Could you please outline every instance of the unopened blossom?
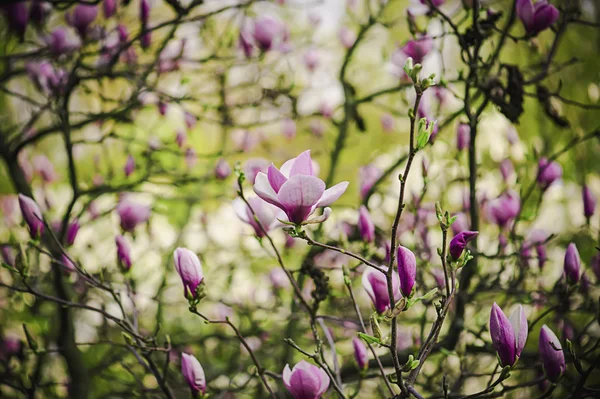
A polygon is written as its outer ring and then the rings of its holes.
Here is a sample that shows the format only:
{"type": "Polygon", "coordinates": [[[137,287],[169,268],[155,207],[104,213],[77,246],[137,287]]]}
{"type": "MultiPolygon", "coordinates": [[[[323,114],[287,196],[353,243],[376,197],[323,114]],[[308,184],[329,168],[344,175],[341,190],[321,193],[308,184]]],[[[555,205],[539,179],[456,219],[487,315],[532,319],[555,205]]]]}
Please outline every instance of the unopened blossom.
{"type": "Polygon", "coordinates": [[[182,148],[186,142],[187,140],[187,133],[182,129],[178,129],[176,133],[176,136],[175,141],[180,149],[181,148],[182,148]]]}
{"type": "Polygon", "coordinates": [[[303,58],[304,63],[306,67],[310,72],[314,72],[319,65],[319,54],[318,50],[314,48],[311,48],[305,52],[303,58]]]}
{"type": "Polygon", "coordinates": [[[147,49],[151,46],[152,40],[152,31],[148,30],[146,30],[142,35],[140,39],[140,44],[141,48],[146,49],[147,49]]]}
{"type": "Polygon", "coordinates": [[[119,215],[121,228],[125,231],[133,231],[137,225],[147,222],[149,219],[151,214],[151,210],[149,206],[144,205],[133,202],[127,199],[122,199],[116,207],[117,214],[119,215]]]}
{"type": "Polygon", "coordinates": [[[269,161],[263,158],[249,158],[245,163],[243,167],[244,173],[247,180],[253,184],[255,183],[257,176],[260,172],[267,173],[270,163],[269,161]]]}
{"type": "Polygon", "coordinates": [[[382,114],[380,118],[380,122],[382,129],[385,133],[390,133],[394,131],[395,123],[394,117],[389,114],[385,113],[383,114],[382,114]]]}
{"type": "Polygon", "coordinates": [[[362,240],[369,243],[375,241],[375,226],[373,222],[370,214],[367,208],[363,204],[359,209],[359,216],[357,226],[362,240]]]}
{"type": "Polygon", "coordinates": [[[259,171],[254,186],[255,193],[264,200],[280,208],[286,215],[290,223],[301,224],[307,222],[317,222],[324,221],[324,216],[313,220],[308,219],[318,208],[327,207],[337,200],[346,190],[349,182],[342,182],[326,190],[324,182],[316,176],[310,154],[310,150],[301,153],[298,157],[286,161],[279,170],[273,165],[269,166],[267,174],[259,171]]]}
{"type": "Polygon", "coordinates": [[[66,253],[62,253],[61,256],[61,260],[60,264],[64,269],[64,273],[69,273],[77,270],[77,268],[75,264],[70,257],[66,253]]]}
{"type": "Polygon", "coordinates": [[[30,234],[32,238],[39,238],[43,233],[45,227],[41,210],[38,205],[33,199],[22,194],[18,194],[19,204],[23,218],[29,228],[30,234]]]}
{"type": "Polygon", "coordinates": [[[74,219],[73,221],[68,224],[66,234],[66,242],[68,246],[70,246],[74,244],[77,235],[80,228],[80,224],[78,219],[74,219]]]}
{"type": "Polygon", "coordinates": [[[119,41],[121,44],[125,44],[128,40],[128,31],[126,26],[122,24],[119,24],[117,27],[117,32],[119,41]]]}
{"type": "Polygon", "coordinates": [[[513,220],[514,220],[519,213],[521,204],[520,202],[520,198],[517,192],[513,190],[507,190],[498,197],[492,200],[488,201],[487,206],[488,215],[491,221],[492,221],[501,227],[505,227],[513,220]]]}
{"type": "Polygon", "coordinates": [[[66,29],[62,27],[58,27],[51,32],[45,39],[47,45],[52,54],[58,56],[69,53],[77,49],[80,44],[78,40],[74,37],[70,36],[66,29]]]}
{"type": "Polygon", "coordinates": [[[434,43],[430,37],[426,36],[422,36],[413,40],[409,40],[405,45],[397,50],[392,56],[392,62],[402,68],[407,58],[412,58],[414,64],[421,64],[427,55],[432,51],[434,43]]]}
{"type": "Polygon", "coordinates": [[[584,185],[582,191],[583,206],[584,210],[584,216],[589,219],[594,214],[596,206],[596,202],[597,202],[595,197],[587,185],[584,185]]]}
{"type": "Polygon", "coordinates": [[[274,48],[277,43],[283,40],[284,30],[284,26],[280,21],[270,16],[259,16],[254,22],[253,38],[259,48],[264,51],[268,51],[274,48]]]}
{"type": "Polygon", "coordinates": [[[196,126],[197,120],[196,116],[191,113],[187,111],[185,111],[184,114],[184,121],[186,126],[188,130],[192,130],[196,126]]]}
{"type": "Polygon", "coordinates": [[[85,37],[89,28],[92,23],[96,19],[98,12],[97,6],[89,4],[79,4],[66,14],[67,23],[75,28],[81,37],[85,37]]]}
{"type": "Polygon", "coordinates": [[[117,0],[104,0],[103,3],[103,11],[105,19],[112,17],[115,13],[117,9],[117,0]]]}
{"type": "Polygon", "coordinates": [[[460,258],[468,242],[472,240],[478,235],[478,231],[463,231],[455,236],[450,242],[449,247],[449,252],[452,259],[456,261],[460,258]]]}
{"type": "Polygon", "coordinates": [[[359,175],[360,193],[361,199],[364,199],[369,192],[382,175],[383,171],[375,165],[370,164],[364,166],[359,169],[359,175]]]}
{"type": "Polygon", "coordinates": [[[184,287],[184,296],[189,299],[198,299],[198,286],[203,282],[204,278],[201,262],[196,254],[188,249],[179,247],[174,252],[174,262],[175,268],[181,279],[184,287]]]}
{"type": "Polygon", "coordinates": [[[254,53],[253,36],[252,28],[248,25],[243,25],[240,29],[238,41],[239,48],[243,51],[244,55],[248,58],[252,57],[253,53],[254,53]]]}
{"type": "Polygon", "coordinates": [[[150,13],[150,4],[148,0],[140,0],[140,20],[143,25],[147,25],[149,19],[150,13]]]}
{"type": "Polygon", "coordinates": [[[279,213],[279,209],[257,197],[246,198],[252,209],[252,211],[245,202],[240,198],[236,198],[233,202],[234,209],[238,218],[252,227],[257,237],[263,237],[272,229],[278,226],[281,223],[276,219],[279,213]],[[261,224],[265,231],[264,233],[260,226],[261,224]],[[260,224],[255,219],[254,214],[260,223],[260,224]]]}
{"type": "Polygon", "coordinates": [[[165,116],[168,110],[168,103],[167,103],[163,101],[159,101],[157,104],[157,108],[161,116],[165,116]]]}
{"type": "Polygon", "coordinates": [[[15,266],[16,254],[14,250],[11,246],[7,245],[3,245],[1,246],[0,247],[0,255],[2,259],[2,261],[10,266],[15,266]]]}
{"type": "Polygon", "coordinates": [[[413,252],[402,246],[398,246],[397,253],[397,257],[398,273],[400,280],[401,291],[404,296],[410,296],[414,287],[416,276],[416,258],[413,252]]]}
{"type": "MultiPolygon", "coordinates": [[[[390,301],[388,291],[386,275],[381,272],[369,267],[364,272],[362,278],[362,285],[372,302],[377,312],[381,314],[385,312],[390,306],[390,301]]],[[[392,282],[394,297],[394,302],[397,302],[402,296],[400,288],[400,280],[395,270],[392,274],[392,282]]]]}
{"type": "Polygon", "coordinates": [[[500,308],[495,302],[492,307],[490,318],[490,334],[494,348],[496,349],[502,367],[514,365],[521,354],[526,342],[528,333],[528,323],[523,309],[520,304],[511,315],[508,319],[500,308]]]}
{"type": "Polygon", "coordinates": [[[135,160],[134,158],[130,153],[127,157],[126,162],[124,168],[124,173],[126,177],[128,177],[134,172],[135,168],[135,160]]]}
{"type": "Polygon", "coordinates": [[[192,354],[182,353],[181,360],[181,368],[182,374],[186,382],[192,391],[193,395],[198,395],[200,392],[203,396],[206,391],[206,380],[204,371],[200,363],[192,354]]]}
{"type": "Polygon", "coordinates": [[[544,324],[540,330],[539,343],[539,351],[546,377],[553,382],[558,382],[566,370],[566,363],[561,343],[553,331],[544,324]]]}
{"type": "Polygon", "coordinates": [[[292,119],[288,118],[287,118],[283,121],[282,126],[282,133],[286,138],[290,140],[296,137],[297,129],[296,124],[292,119]]]}
{"type": "Polygon", "coordinates": [[[558,20],[559,12],[552,4],[549,4],[547,0],[539,0],[534,3],[532,0],[517,0],[516,7],[516,11],[517,15],[522,22],[527,33],[531,35],[535,35],[551,26],[558,20]]]}
{"type": "Polygon", "coordinates": [[[54,167],[51,161],[44,155],[36,155],[32,161],[35,172],[41,177],[44,182],[49,183],[53,182],[57,179],[57,175],[55,171],[54,167]]]}
{"type": "Polygon", "coordinates": [[[341,44],[347,49],[351,48],[356,40],[356,36],[355,32],[346,27],[343,27],[339,30],[338,35],[341,44]]]}
{"type": "Polygon", "coordinates": [[[5,336],[0,338],[0,360],[7,362],[12,357],[19,357],[22,355],[24,347],[23,342],[18,338],[14,336],[5,336]]]}
{"type": "Polygon", "coordinates": [[[545,190],[554,182],[562,177],[562,167],[555,161],[549,161],[544,157],[539,160],[538,167],[539,169],[537,177],[537,181],[540,186],[545,190]]]}
{"type": "Polygon", "coordinates": [[[507,182],[515,172],[514,167],[510,159],[506,158],[500,163],[499,168],[501,174],[504,181],[507,182]]]}
{"type": "Polygon", "coordinates": [[[468,148],[470,139],[470,128],[468,124],[464,123],[460,123],[458,126],[457,131],[457,141],[456,143],[458,151],[461,151],[467,148],[468,148]]]}
{"type": "Polygon", "coordinates": [[[215,167],[214,173],[216,178],[220,180],[225,180],[231,173],[231,168],[229,164],[224,158],[220,158],[217,163],[215,167]]]}
{"type": "Polygon", "coordinates": [[[122,268],[126,271],[130,270],[132,265],[130,245],[125,237],[121,235],[117,235],[115,238],[115,241],[117,249],[117,258],[122,268]]]}
{"type": "Polygon", "coordinates": [[[357,337],[353,337],[352,341],[354,354],[354,358],[358,366],[361,370],[368,368],[368,354],[367,347],[361,339],[357,337]]]}
{"type": "Polygon", "coordinates": [[[15,33],[20,37],[23,38],[29,21],[29,14],[26,2],[15,2],[0,6],[0,11],[2,11],[6,18],[6,22],[10,30],[15,33]]]}
{"type": "Polygon", "coordinates": [[[578,250],[575,243],[570,243],[567,248],[564,259],[564,272],[566,277],[569,282],[574,283],[578,283],[580,279],[581,266],[581,262],[578,250]]]}
{"type": "Polygon", "coordinates": [[[304,360],[301,360],[291,370],[288,363],[284,368],[282,378],[286,388],[295,399],[319,399],[327,390],[330,383],[330,379],[326,372],[321,368],[311,364],[304,360]]]}

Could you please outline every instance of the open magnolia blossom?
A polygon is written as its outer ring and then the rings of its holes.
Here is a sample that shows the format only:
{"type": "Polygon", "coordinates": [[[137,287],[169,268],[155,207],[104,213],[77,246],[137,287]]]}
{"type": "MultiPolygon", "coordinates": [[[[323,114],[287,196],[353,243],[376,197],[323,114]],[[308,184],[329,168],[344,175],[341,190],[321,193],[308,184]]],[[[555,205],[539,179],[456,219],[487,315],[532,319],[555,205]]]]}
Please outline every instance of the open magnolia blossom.
{"type": "Polygon", "coordinates": [[[326,190],[325,183],[315,175],[309,149],[296,157],[285,162],[279,170],[271,163],[266,174],[260,171],[257,175],[254,186],[254,191],[259,197],[283,210],[289,222],[297,225],[311,223],[319,223],[324,221],[329,217],[331,210],[327,207],[320,217],[309,219],[317,208],[329,206],[339,198],[345,191],[349,183],[341,182],[326,190]]]}
{"type": "Polygon", "coordinates": [[[295,399],[319,399],[327,390],[330,383],[330,379],[326,372],[321,368],[311,364],[304,360],[302,360],[295,365],[291,370],[289,364],[285,366],[282,377],[285,386],[295,399]]]}

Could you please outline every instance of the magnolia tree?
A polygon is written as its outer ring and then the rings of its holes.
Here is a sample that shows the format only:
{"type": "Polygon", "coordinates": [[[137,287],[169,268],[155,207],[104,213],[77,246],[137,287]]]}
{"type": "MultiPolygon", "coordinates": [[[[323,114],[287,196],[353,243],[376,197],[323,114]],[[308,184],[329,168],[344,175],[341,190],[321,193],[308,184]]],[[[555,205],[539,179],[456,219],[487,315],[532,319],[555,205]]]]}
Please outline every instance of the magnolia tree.
{"type": "Polygon", "coordinates": [[[595,194],[600,194],[598,150],[600,8],[594,0],[412,0],[69,0],[3,0],[1,5],[0,134],[2,224],[0,228],[0,396],[4,398],[248,398],[550,398],[599,397],[600,328],[599,324],[600,236],[595,194]]]}

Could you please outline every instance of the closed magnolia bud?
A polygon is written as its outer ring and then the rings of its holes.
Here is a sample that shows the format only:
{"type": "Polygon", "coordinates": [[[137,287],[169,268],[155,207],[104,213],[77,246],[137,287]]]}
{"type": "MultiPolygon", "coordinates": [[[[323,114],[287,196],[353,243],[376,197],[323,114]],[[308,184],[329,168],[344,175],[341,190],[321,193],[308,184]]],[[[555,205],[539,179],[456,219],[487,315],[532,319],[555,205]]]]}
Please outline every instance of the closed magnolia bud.
{"type": "Polygon", "coordinates": [[[73,245],[79,230],[80,226],[78,219],[74,219],[67,227],[66,236],[66,242],[68,246],[69,246],[73,245]]]}
{"type": "Polygon", "coordinates": [[[562,167],[557,162],[553,161],[548,161],[547,158],[541,158],[538,163],[538,167],[539,169],[537,179],[538,184],[542,187],[543,190],[547,189],[551,184],[562,177],[562,167]]]}
{"type": "Polygon", "coordinates": [[[470,138],[470,127],[468,124],[464,123],[460,123],[457,130],[457,147],[458,151],[461,151],[465,149],[469,146],[470,138]]]}
{"type": "Polygon", "coordinates": [[[514,167],[510,159],[507,158],[502,161],[499,166],[500,171],[504,181],[507,182],[514,173],[514,167]]]}
{"type": "Polygon", "coordinates": [[[567,248],[564,259],[564,272],[566,277],[569,282],[574,283],[578,283],[580,279],[581,262],[579,254],[576,246],[574,243],[570,243],[567,248]]]}
{"type": "Polygon", "coordinates": [[[184,114],[184,119],[186,126],[188,130],[191,130],[196,126],[197,120],[196,116],[191,113],[187,111],[185,111],[184,114]]]}
{"type": "Polygon", "coordinates": [[[589,219],[594,213],[596,205],[596,199],[595,197],[587,185],[584,185],[582,191],[583,204],[584,212],[584,216],[589,219]]]}
{"type": "Polygon", "coordinates": [[[487,208],[490,219],[495,222],[498,226],[503,227],[507,226],[512,220],[514,220],[519,213],[521,204],[519,194],[513,190],[507,190],[498,197],[488,202],[487,208]]]}
{"type": "Polygon", "coordinates": [[[151,37],[152,32],[148,30],[144,32],[140,39],[140,44],[143,49],[146,49],[150,47],[151,45],[152,39],[152,35],[151,37]]]}
{"type": "Polygon", "coordinates": [[[197,289],[204,279],[202,267],[201,263],[197,255],[188,249],[184,248],[177,248],[174,252],[174,263],[176,270],[180,276],[184,287],[184,296],[189,299],[198,299],[197,289]]]}
{"type": "Polygon", "coordinates": [[[397,253],[398,274],[399,274],[401,290],[404,296],[410,296],[414,287],[416,276],[416,258],[413,252],[402,246],[398,246],[397,253]]]}
{"type": "Polygon", "coordinates": [[[117,249],[117,258],[122,268],[126,271],[130,270],[132,264],[129,244],[126,238],[121,235],[115,236],[115,241],[117,249]]]}
{"type": "Polygon", "coordinates": [[[104,0],[103,5],[103,9],[104,17],[107,19],[111,17],[115,14],[117,7],[117,0],[104,0]]]}
{"type": "Polygon", "coordinates": [[[511,315],[509,320],[495,302],[492,307],[490,318],[490,334],[494,348],[496,349],[502,367],[509,366],[513,366],[523,350],[528,334],[528,324],[521,304],[511,315]]]}
{"type": "Polygon", "coordinates": [[[125,231],[133,231],[137,225],[148,221],[150,217],[151,211],[150,207],[132,202],[126,199],[124,199],[117,204],[116,210],[120,218],[120,222],[121,228],[125,231]]]}
{"type": "Polygon", "coordinates": [[[368,353],[367,348],[363,341],[359,337],[354,337],[352,341],[354,352],[354,357],[358,366],[362,370],[368,368],[368,353]]]}
{"type": "Polygon", "coordinates": [[[29,14],[26,2],[17,2],[1,6],[1,9],[4,13],[6,17],[6,21],[10,30],[18,35],[23,38],[25,34],[29,20],[29,14]]]}
{"type": "Polygon", "coordinates": [[[187,135],[185,131],[180,129],[181,130],[177,130],[176,134],[176,138],[175,140],[179,148],[182,148],[186,142],[187,140],[187,135]]]}
{"type": "Polygon", "coordinates": [[[449,247],[449,252],[452,259],[456,261],[460,258],[468,242],[472,240],[478,235],[478,231],[463,231],[455,236],[450,242],[449,247]]]}
{"type": "Polygon", "coordinates": [[[225,180],[231,173],[231,168],[229,164],[225,159],[221,158],[216,164],[214,174],[215,172],[215,177],[220,180],[225,180]]]}
{"type": "Polygon", "coordinates": [[[131,154],[129,154],[126,161],[124,168],[124,173],[126,177],[128,177],[134,172],[135,168],[135,160],[131,154]]]}
{"type": "Polygon", "coordinates": [[[71,52],[79,47],[79,42],[73,38],[69,36],[67,30],[61,27],[58,27],[48,35],[45,39],[45,41],[53,55],[59,56],[67,53],[71,52]]]}
{"type": "Polygon", "coordinates": [[[327,390],[330,383],[330,379],[326,372],[321,368],[313,365],[304,360],[302,360],[291,369],[287,363],[285,366],[282,377],[285,387],[295,399],[316,399],[321,397],[327,390]]]}
{"type": "Polygon", "coordinates": [[[10,266],[15,266],[16,254],[14,250],[11,246],[7,245],[2,245],[4,246],[0,246],[0,255],[2,258],[3,262],[9,265],[10,266]]]}
{"type": "Polygon", "coordinates": [[[194,396],[200,393],[204,395],[206,391],[206,381],[204,371],[200,363],[192,354],[182,353],[181,362],[181,370],[184,378],[191,390],[194,396]]]}
{"type": "Polygon", "coordinates": [[[303,59],[304,63],[306,67],[310,72],[314,72],[318,66],[319,64],[319,52],[315,48],[311,48],[304,54],[303,59]]]}
{"type": "Polygon", "coordinates": [[[140,3],[140,19],[142,24],[145,25],[149,22],[148,21],[150,14],[150,5],[148,1],[149,0],[141,0],[140,3]]]}
{"type": "Polygon", "coordinates": [[[536,35],[540,32],[548,28],[555,23],[559,16],[559,11],[545,0],[536,1],[535,4],[530,0],[517,0],[516,7],[516,11],[517,15],[522,22],[528,34],[532,35],[536,35]]]}
{"type": "Polygon", "coordinates": [[[566,370],[566,365],[564,355],[560,341],[552,330],[545,325],[543,325],[540,331],[539,342],[539,350],[544,369],[546,376],[550,381],[555,382],[559,380],[566,370]]]}
{"type": "Polygon", "coordinates": [[[19,203],[20,207],[23,218],[29,228],[31,237],[35,239],[40,237],[43,233],[44,227],[42,212],[37,204],[33,199],[22,194],[18,194],[19,203]]]}
{"type": "Polygon", "coordinates": [[[370,214],[366,207],[364,205],[359,208],[358,229],[362,240],[369,243],[374,241],[375,237],[375,227],[370,214]]]}
{"type": "MultiPolygon", "coordinates": [[[[386,275],[372,268],[367,268],[364,272],[362,278],[362,285],[370,298],[377,312],[381,314],[390,308],[390,302],[387,285],[386,275]]],[[[393,272],[392,275],[392,281],[394,297],[394,303],[398,301],[402,296],[400,289],[400,281],[397,273],[393,272]]]]}
{"type": "Polygon", "coordinates": [[[70,12],[66,14],[67,23],[75,28],[81,37],[85,37],[89,27],[92,22],[96,19],[98,11],[97,6],[88,4],[79,4],[70,12]]]}
{"type": "Polygon", "coordinates": [[[270,16],[260,16],[255,21],[253,35],[254,40],[260,49],[264,51],[268,51],[272,49],[275,43],[283,34],[283,26],[281,22],[270,16]]]}
{"type": "Polygon", "coordinates": [[[38,155],[33,158],[32,162],[35,172],[41,177],[44,182],[49,183],[56,181],[58,177],[55,171],[54,166],[50,160],[44,155],[38,155]]]}

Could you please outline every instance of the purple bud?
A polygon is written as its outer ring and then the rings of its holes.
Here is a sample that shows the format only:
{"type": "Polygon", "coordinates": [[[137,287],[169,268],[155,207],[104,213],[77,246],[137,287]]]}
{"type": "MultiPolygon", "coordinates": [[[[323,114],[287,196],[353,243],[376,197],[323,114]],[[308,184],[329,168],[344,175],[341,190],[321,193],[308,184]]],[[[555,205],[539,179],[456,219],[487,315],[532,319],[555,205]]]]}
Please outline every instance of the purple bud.
{"type": "Polygon", "coordinates": [[[151,212],[150,207],[132,202],[126,199],[124,199],[117,204],[116,210],[120,218],[120,222],[121,228],[125,231],[133,231],[138,224],[143,223],[149,220],[151,212]]]}
{"type": "Polygon", "coordinates": [[[14,250],[11,246],[7,245],[4,245],[0,246],[0,254],[4,263],[8,264],[9,266],[13,266],[15,265],[16,255],[14,250]]]}
{"type": "MultiPolygon", "coordinates": [[[[433,48],[433,40],[427,36],[423,36],[417,39],[408,41],[400,50],[406,57],[413,58],[413,64],[422,63],[425,57],[430,53],[433,48]]],[[[404,64],[402,61],[402,68],[404,64]]]]}
{"type": "Polygon", "coordinates": [[[175,140],[179,148],[182,148],[184,145],[187,139],[187,135],[185,131],[183,130],[177,130],[176,134],[176,138],[175,140]]]}
{"type": "Polygon", "coordinates": [[[96,18],[98,13],[97,7],[95,5],[85,4],[78,4],[72,12],[66,14],[67,23],[75,28],[81,37],[85,37],[89,26],[96,18]]]}
{"type": "Polygon", "coordinates": [[[596,199],[595,197],[587,185],[584,185],[582,191],[583,202],[584,212],[584,216],[589,219],[594,213],[596,205],[596,199]]]}
{"type": "Polygon", "coordinates": [[[146,49],[150,47],[151,46],[152,32],[149,30],[148,30],[144,32],[140,39],[140,44],[143,49],[146,49]]]}
{"type": "Polygon", "coordinates": [[[142,25],[147,25],[149,19],[150,13],[150,5],[148,1],[149,0],[141,0],[140,3],[140,18],[142,25]]]}
{"type": "Polygon", "coordinates": [[[191,113],[187,111],[185,111],[184,114],[184,119],[186,126],[188,130],[191,130],[196,126],[197,120],[196,116],[191,113]]]}
{"type": "Polygon", "coordinates": [[[128,31],[126,26],[122,24],[119,24],[117,27],[119,42],[123,44],[124,43],[128,41],[128,31]]]}
{"type": "Polygon", "coordinates": [[[225,159],[221,158],[216,164],[214,174],[215,172],[215,177],[220,180],[225,180],[231,173],[231,168],[229,164],[225,159]]]}
{"type": "Polygon", "coordinates": [[[591,282],[586,272],[585,272],[581,274],[580,284],[580,288],[582,293],[586,295],[589,294],[590,288],[591,286],[591,282]]]}
{"type": "Polygon", "coordinates": [[[575,243],[570,243],[567,248],[564,259],[564,272],[566,276],[568,281],[572,283],[578,283],[580,279],[581,260],[575,243]]]}
{"type": "Polygon", "coordinates": [[[292,119],[286,118],[283,122],[282,132],[284,136],[285,137],[290,140],[291,140],[296,137],[297,129],[296,124],[292,119]]]}
{"type": "Polygon", "coordinates": [[[79,230],[80,226],[78,219],[74,219],[67,227],[66,236],[66,241],[68,246],[69,246],[73,245],[79,230]]]}
{"type": "Polygon", "coordinates": [[[197,299],[198,297],[197,289],[204,279],[201,262],[196,254],[188,249],[184,248],[177,248],[174,252],[174,264],[177,272],[180,276],[184,287],[184,296],[189,299],[197,299]]]}
{"type": "Polygon", "coordinates": [[[61,27],[57,27],[51,34],[47,36],[45,40],[50,50],[54,55],[59,56],[71,52],[79,47],[79,42],[73,38],[69,37],[67,31],[61,27]]]}
{"type": "Polygon", "coordinates": [[[507,158],[502,161],[499,166],[500,171],[504,181],[507,182],[514,173],[514,167],[510,159],[507,158]]]}
{"type": "Polygon", "coordinates": [[[528,34],[535,35],[548,28],[555,23],[559,16],[559,11],[545,0],[541,0],[533,4],[531,0],[518,0],[516,6],[516,11],[518,16],[521,20],[528,34]]]}
{"type": "Polygon", "coordinates": [[[501,366],[513,366],[523,350],[528,334],[528,323],[521,305],[512,313],[509,320],[495,302],[492,307],[490,318],[490,334],[493,345],[497,352],[499,357],[501,366]]]}
{"type": "Polygon", "coordinates": [[[557,382],[559,380],[566,370],[566,365],[564,355],[560,341],[552,330],[545,325],[543,325],[540,331],[539,342],[539,350],[545,373],[548,379],[553,382],[557,382]]]}
{"type": "Polygon", "coordinates": [[[302,360],[291,369],[287,363],[284,369],[282,377],[285,387],[295,399],[316,399],[321,397],[327,390],[330,383],[330,379],[326,372],[321,368],[302,360]]]}
{"type": "Polygon", "coordinates": [[[540,270],[544,267],[544,265],[548,259],[546,250],[545,245],[541,244],[539,244],[535,247],[538,260],[538,266],[540,270]]]}
{"type": "Polygon", "coordinates": [[[416,258],[413,252],[402,246],[398,246],[397,253],[398,274],[400,279],[401,289],[404,296],[410,296],[414,287],[416,275],[416,258]]]}
{"type": "Polygon", "coordinates": [[[197,395],[201,392],[203,396],[206,391],[206,381],[204,371],[200,363],[192,354],[182,353],[181,362],[182,360],[181,367],[182,373],[185,380],[194,395],[197,395]]]}
{"type": "Polygon", "coordinates": [[[18,194],[20,208],[24,220],[29,228],[31,237],[35,239],[39,237],[43,234],[44,228],[43,218],[42,213],[38,205],[33,199],[22,194],[18,194]]]}
{"type": "Polygon", "coordinates": [[[117,7],[117,0],[104,0],[103,5],[103,11],[105,19],[107,19],[111,17],[115,14],[117,7]]]}
{"type": "Polygon", "coordinates": [[[468,124],[464,123],[460,123],[457,130],[457,147],[458,151],[462,151],[463,150],[469,146],[470,136],[470,127],[468,124]]]}
{"type": "Polygon", "coordinates": [[[367,347],[360,338],[354,337],[352,341],[354,352],[354,357],[358,366],[362,370],[368,368],[368,354],[367,347]]]}
{"type": "Polygon", "coordinates": [[[126,177],[128,177],[134,172],[135,168],[135,161],[134,157],[130,154],[129,154],[126,161],[124,168],[124,172],[126,177]]]}
{"type": "Polygon", "coordinates": [[[77,269],[74,262],[71,259],[66,253],[62,253],[61,256],[61,265],[64,269],[64,272],[67,274],[76,271],[77,269]]]}
{"type": "Polygon", "coordinates": [[[498,226],[503,227],[507,226],[519,213],[520,209],[520,199],[518,193],[512,190],[508,190],[495,199],[488,201],[487,208],[490,219],[495,222],[498,226]]]}
{"type": "Polygon", "coordinates": [[[363,241],[370,243],[374,241],[375,237],[375,227],[370,214],[366,207],[363,204],[359,209],[358,227],[360,235],[363,241]]]}
{"type": "Polygon", "coordinates": [[[17,2],[1,6],[4,13],[6,17],[6,21],[8,25],[10,30],[18,35],[22,38],[25,34],[26,29],[29,21],[29,14],[26,2],[17,2]]]}
{"type": "Polygon", "coordinates": [[[4,337],[0,337],[0,360],[8,361],[12,356],[19,357],[22,355],[23,347],[23,342],[19,339],[13,336],[6,336],[4,337]]]}
{"type": "Polygon", "coordinates": [[[463,231],[455,236],[450,242],[449,247],[449,252],[453,260],[458,260],[461,256],[468,242],[474,239],[478,235],[478,231],[463,231]]]}
{"type": "Polygon", "coordinates": [[[122,268],[126,271],[130,270],[132,264],[129,244],[125,237],[121,235],[117,235],[115,238],[115,241],[117,249],[117,258],[122,268]]]}
{"type": "Polygon", "coordinates": [[[338,35],[339,37],[340,43],[347,49],[351,48],[355,42],[356,40],[356,34],[351,30],[345,27],[342,27],[339,31],[338,35]]]}
{"type": "Polygon", "coordinates": [[[539,169],[537,178],[537,182],[539,183],[543,190],[547,189],[551,184],[562,177],[562,167],[556,162],[552,161],[548,161],[547,158],[540,158],[538,165],[539,169]]]}
{"type": "MultiPolygon", "coordinates": [[[[386,274],[371,268],[367,268],[364,272],[362,278],[362,285],[370,298],[377,312],[381,314],[385,312],[390,306],[390,302],[387,285],[386,274]]],[[[394,297],[395,302],[399,300],[402,296],[400,289],[400,281],[397,273],[393,272],[392,277],[394,297]]]]}
{"type": "Polygon", "coordinates": [[[165,116],[168,110],[168,103],[162,102],[164,101],[159,101],[157,105],[158,110],[161,116],[165,116]]]}
{"type": "Polygon", "coordinates": [[[262,16],[255,19],[254,26],[253,36],[256,43],[261,50],[268,51],[272,49],[274,43],[283,33],[281,22],[270,16],[262,16]]]}

